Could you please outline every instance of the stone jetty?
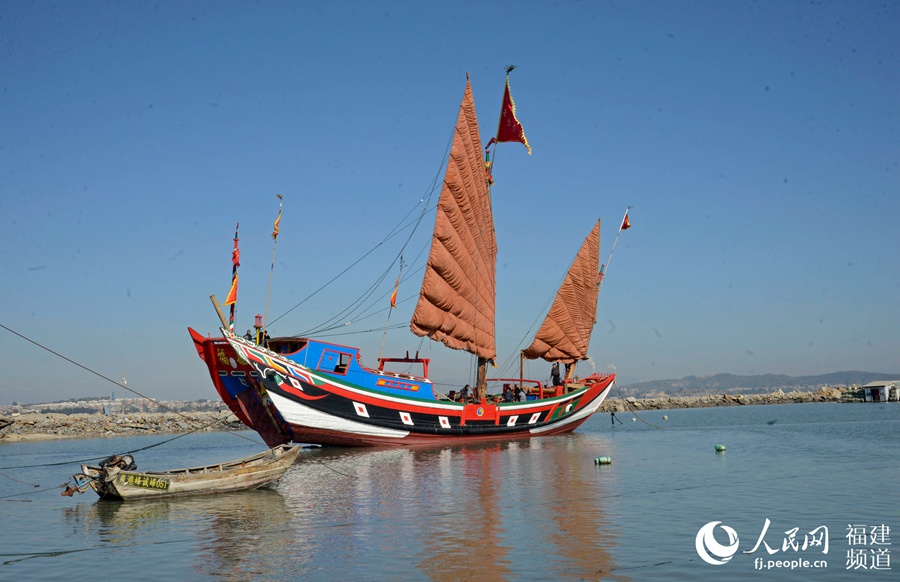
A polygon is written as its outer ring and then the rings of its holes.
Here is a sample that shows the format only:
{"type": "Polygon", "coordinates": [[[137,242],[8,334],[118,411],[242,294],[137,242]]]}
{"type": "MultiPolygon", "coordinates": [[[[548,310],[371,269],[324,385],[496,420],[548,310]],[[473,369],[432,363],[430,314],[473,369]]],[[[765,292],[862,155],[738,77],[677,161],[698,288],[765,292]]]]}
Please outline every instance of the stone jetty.
{"type": "MultiPolygon", "coordinates": [[[[242,430],[247,429],[232,413],[223,411],[193,411],[184,413],[170,412],[157,413],[93,414],[30,413],[0,417],[0,443],[57,438],[86,438],[157,434],[177,434],[197,431],[206,432],[229,430],[242,430]]],[[[610,412],[726,406],[827,402],[850,402],[860,400],[854,392],[833,388],[824,388],[813,392],[784,392],[780,390],[769,394],[735,395],[726,394],[716,395],[644,398],[622,397],[608,398],[600,408],[600,412],[610,412]]]]}
{"type": "Polygon", "coordinates": [[[714,395],[643,398],[628,397],[624,398],[608,398],[599,409],[603,412],[621,412],[633,410],[651,410],[726,406],[829,402],[850,402],[858,400],[855,394],[836,388],[823,388],[816,391],[798,391],[786,392],[779,390],[771,393],[746,395],[738,394],[733,395],[729,394],[714,395]]]}
{"type": "Polygon", "coordinates": [[[59,438],[84,438],[158,434],[176,434],[192,432],[208,432],[228,430],[242,430],[247,428],[230,412],[205,411],[194,411],[187,413],[166,412],[160,413],[137,413],[106,415],[100,413],[90,414],[28,413],[12,416],[0,417],[0,443],[59,438]]]}

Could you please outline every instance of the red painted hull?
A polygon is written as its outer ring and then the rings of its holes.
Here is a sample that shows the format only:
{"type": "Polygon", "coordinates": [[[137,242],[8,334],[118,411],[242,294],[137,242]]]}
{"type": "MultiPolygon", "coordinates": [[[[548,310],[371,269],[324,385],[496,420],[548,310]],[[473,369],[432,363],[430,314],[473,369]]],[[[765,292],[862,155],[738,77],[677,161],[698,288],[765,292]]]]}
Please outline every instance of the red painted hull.
{"type": "Polygon", "coordinates": [[[268,447],[274,447],[291,442],[294,437],[287,425],[261,394],[258,385],[253,379],[254,370],[248,363],[239,357],[225,338],[205,337],[189,327],[190,334],[200,357],[207,365],[213,384],[221,399],[242,423],[259,433],[268,447]]]}

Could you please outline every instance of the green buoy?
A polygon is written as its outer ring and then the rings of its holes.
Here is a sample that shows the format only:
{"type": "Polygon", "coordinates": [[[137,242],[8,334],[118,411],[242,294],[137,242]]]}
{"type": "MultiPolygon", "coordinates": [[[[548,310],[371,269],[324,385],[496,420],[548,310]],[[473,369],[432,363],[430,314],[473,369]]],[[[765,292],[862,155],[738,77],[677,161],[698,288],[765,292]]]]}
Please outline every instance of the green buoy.
{"type": "Polygon", "coordinates": [[[726,447],[724,445],[720,444],[716,444],[715,447],[715,451],[718,452],[724,452],[726,451],[726,447]]]}
{"type": "Polygon", "coordinates": [[[607,465],[611,464],[611,457],[607,456],[601,456],[603,457],[599,457],[595,458],[595,464],[598,465],[607,465]]]}

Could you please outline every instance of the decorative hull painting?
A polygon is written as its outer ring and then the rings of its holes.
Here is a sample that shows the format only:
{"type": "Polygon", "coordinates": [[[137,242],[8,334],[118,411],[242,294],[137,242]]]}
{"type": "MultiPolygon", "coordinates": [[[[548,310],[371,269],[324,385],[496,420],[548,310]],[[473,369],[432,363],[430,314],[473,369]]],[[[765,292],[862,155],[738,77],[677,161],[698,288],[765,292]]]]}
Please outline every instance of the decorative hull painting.
{"type": "Polygon", "coordinates": [[[510,403],[464,403],[438,399],[428,378],[370,370],[359,364],[355,348],[308,340],[303,348],[294,354],[281,355],[226,332],[228,349],[223,344],[226,338],[204,338],[191,329],[198,351],[209,367],[211,376],[222,399],[243,422],[261,434],[269,447],[287,441],[344,446],[370,446],[440,444],[545,436],[566,433],[575,429],[597,410],[609,392],[614,375],[592,376],[582,380],[583,387],[551,397],[510,403]],[[320,362],[319,368],[332,368],[330,373],[299,363],[311,361],[320,362]]]}

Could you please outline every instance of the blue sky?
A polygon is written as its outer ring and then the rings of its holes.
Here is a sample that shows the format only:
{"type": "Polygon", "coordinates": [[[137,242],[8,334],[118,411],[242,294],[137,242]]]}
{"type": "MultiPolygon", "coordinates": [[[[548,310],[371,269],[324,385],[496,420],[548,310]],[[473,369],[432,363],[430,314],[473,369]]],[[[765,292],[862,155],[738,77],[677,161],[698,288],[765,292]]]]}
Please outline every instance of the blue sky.
{"type": "MultiPolygon", "coordinates": [[[[633,227],[621,235],[601,296],[589,363],[579,365],[580,372],[617,370],[622,382],[720,373],[806,375],[853,369],[900,374],[900,146],[900,4],[889,2],[167,2],[3,3],[0,7],[0,258],[0,323],[107,377],[128,379],[129,387],[156,399],[216,398],[186,327],[214,334],[218,322],[208,295],[227,295],[234,224],[240,222],[242,259],[237,328],[243,332],[265,308],[272,253],[271,231],[281,193],[285,200],[269,310],[272,335],[306,332],[333,318],[383,276],[361,311],[336,317],[343,333],[330,339],[363,348],[363,362],[374,366],[385,333],[387,298],[397,274],[396,258],[410,230],[389,236],[408,213],[418,214],[441,168],[469,72],[485,141],[498,120],[506,64],[516,64],[510,87],[534,155],[515,143],[497,148],[493,197],[498,243],[498,375],[518,372],[506,364],[529,340],[576,250],[598,216],[603,219],[601,255],[605,261],[627,205],[633,227]],[[371,255],[327,289],[295,306],[374,247],[371,255]]],[[[0,328],[4,366],[0,402],[44,402],[121,390],[0,328]]],[[[402,252],[408,266],[384,344],[385,356],[417,351],[433,359],[432,378],[450,388],[470,381],[471,359],[413,335],[407,330],[434,212],[429,212],[402,252]]],[[[530,362],[525,375],[545,379],[550,364],[530,362]]]]}

